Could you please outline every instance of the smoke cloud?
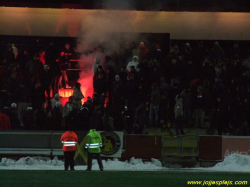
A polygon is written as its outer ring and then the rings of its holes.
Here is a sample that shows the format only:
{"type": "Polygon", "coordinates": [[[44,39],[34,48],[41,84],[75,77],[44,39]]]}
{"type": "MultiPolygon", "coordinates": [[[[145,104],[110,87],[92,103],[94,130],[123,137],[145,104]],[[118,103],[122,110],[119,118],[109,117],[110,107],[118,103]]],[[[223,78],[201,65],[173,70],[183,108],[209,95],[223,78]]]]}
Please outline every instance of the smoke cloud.
{"type": "MultiPolygon", "coordinates": [[[[80,73],[80,77],[78,81],[82,86],[82,91],[85,97],[85,101],[88,96],[92,97],[93,91],[93,77],[94,73],[92,68],[95,61],[96,57],[100,57],[101,61],[100,63],[102,66],[106,55],[111,56],[115,53],[122,53],[124,49],[123,46],[127,43],[131,43],[138,40],[140,34],[134,32],[136,27],[136,19],[137,11],[128,11],[124,14],[120,14],[118,10],[114,10],[104,11],[101,10],[87,15],[83,20],[81,27],[80,35],[78,38],[78,46],[77,51],[81,53],[81,57],[79,62],[79,66],[82,70],[80,73]],[[101,45],[105,47],[104,52],[96,48],[101,45]],[[132,16],[133,20],[130,20],[132,16]]],[[[107,5],[107,7],[109,6],[110,0],[107,5]]]]}

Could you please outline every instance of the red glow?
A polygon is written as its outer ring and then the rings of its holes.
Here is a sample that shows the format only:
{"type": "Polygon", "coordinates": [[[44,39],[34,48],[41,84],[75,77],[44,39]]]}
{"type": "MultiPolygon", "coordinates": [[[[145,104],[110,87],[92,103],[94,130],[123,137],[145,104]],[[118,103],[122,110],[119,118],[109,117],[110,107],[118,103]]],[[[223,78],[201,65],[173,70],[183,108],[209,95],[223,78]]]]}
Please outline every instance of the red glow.
{"type": "Polygon", "coordinates": [[[62,104],[62,106],[64,106],[68,100],[68,96],[69,97],[73,95],[73,89],[59,89],[58,92],[59,95],[61,96],[60,101],[62,104]]]}
{"type": "Polygon", "coordinates": [[[68,98],[67,97],[63,97],[59,99],[59,100],[64,108],[65,105],[68,100],[68,98]]]}
{"type": "Polygon", "coordinates": [[[58,92],[61,97],[69,97],[73,95],[73,89],[59,89],[59,91],[58,92]]]}
{"type": "MultiPolygon", "coordinates": [[[[83,105],[84,101],[86,101],[88,96],[92,97],[93,94],[92,81],[90,82],[86,80],[88,79],[82,79],[77,81],[80,82],[82,86],[81,85],[81,90],[85,98],[81,100],[83,105]]],[[[67,101],[68,101],[68,97],[72,96],[73,94],[73,89],[59,89],[58,94],[59,92],[59,94],[62,98],[60,100],[63,106],[64,106],[67,101]]]]}
{"type": "Polygon", "coordinates": [[[85,98],[84,97],[84,101],[87,101],[87,97],[90,96],[92,99],[93,92],[94,94],[93,87],[93,74],[91,73],[81,72],[80,75],[80,79],[78,81],[81,85],[81,90],[85,98]]]}

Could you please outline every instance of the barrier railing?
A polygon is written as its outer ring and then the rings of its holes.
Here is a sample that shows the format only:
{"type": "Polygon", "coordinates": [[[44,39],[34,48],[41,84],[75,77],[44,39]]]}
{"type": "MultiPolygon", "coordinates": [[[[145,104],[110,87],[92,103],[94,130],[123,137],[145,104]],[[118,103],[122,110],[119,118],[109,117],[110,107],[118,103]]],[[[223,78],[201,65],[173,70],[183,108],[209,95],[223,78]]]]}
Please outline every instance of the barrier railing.
{"type": "MultiPolygon", "coordinates": [[[[56,131],[38,132],[30,131],[32,132],[24,131],[1,131],[0,134],[0,155],[38,155],[55,156],[59,156],[63,155],[62,147],[62,143],[60,142],[60,138],[63,133],[63,132],[56,131]]],[[[85,136],[87,132],[85,133],[80,134],[80,137],[85,136]]]]}
{"type": "Polygon", "coordinates": [[[169,135],[164,135],[163,133],[162,137],[163,143],[163,152],[162,156],[164,157],[169,156],[198,156],[199,153],[198,148],[198,141],[199,137],[196,135],[177,136],[177,137],[169,135]]]}
{"type": "MultiPolygon", "coordinates": [[[[179,136],[177,137],[168,135],[163,133],[159,134],[139,135],[124,135],[124,147],[125,151],[122,156],[122,158],[127,159],[131,157],[144,158],[142,159],[156,158],[160,159],[160,158],[168,156],[198,156],[198,135],[187,135],[183,137],[179,136]]],[[[63,155],[62,146],[60,138],[63,132],[57,131],[37,132],[31,131],[0,131],[0,155],[40,155],[55,156],[59,156],[63,155]]],[[[80,141],[84,138],[87,132],[83,131],[77,132],[80,141]]]]}

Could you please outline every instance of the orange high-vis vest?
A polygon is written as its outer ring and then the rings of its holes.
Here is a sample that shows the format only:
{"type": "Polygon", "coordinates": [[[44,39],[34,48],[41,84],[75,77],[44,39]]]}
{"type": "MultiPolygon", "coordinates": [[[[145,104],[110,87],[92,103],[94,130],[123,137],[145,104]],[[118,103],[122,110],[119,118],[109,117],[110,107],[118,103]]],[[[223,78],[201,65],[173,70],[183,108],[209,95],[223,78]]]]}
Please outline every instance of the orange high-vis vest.
{"type": "Polygon", "coordinates": [[[61,137],[61,141],[63,144],[62,150],[65,151],[76,151],[76,145],[78,141],[78,136],[72,131],[66,131],[61,137]]]}

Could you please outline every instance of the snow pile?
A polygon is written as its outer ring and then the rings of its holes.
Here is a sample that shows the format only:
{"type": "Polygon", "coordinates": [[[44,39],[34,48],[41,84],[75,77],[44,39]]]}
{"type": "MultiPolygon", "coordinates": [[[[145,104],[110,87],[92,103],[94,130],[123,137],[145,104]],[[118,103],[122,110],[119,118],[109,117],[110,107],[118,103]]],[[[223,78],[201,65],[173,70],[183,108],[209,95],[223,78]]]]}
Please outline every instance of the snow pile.
{"type": "MultiPolygon", "coordinates": [[[[6,158],[2,158],[2,160],[0,164],[0,169],[27,170],[63,170],[64,168],[64,162],[60,160],[56,157],[52,160],[50,158],[46,157],[24,157],[16,161],[12,159],[6,158]]],[[[143,162],[142,159],[137,159],[133,157],[128,161],[122,162],[115,158],[113,160],[109,159],[105,161],[104,159],[103,161],[103,165],[105,170],[129,171],[133,170],[142,171],[148,170],[146,171],[155,170],[162,170],[163,168],[161,163],[159,160],[152,158],[151,161],[143,162]]],[[[99,167],[96,159],[94,159],[92,163],[92,170],[99,170],[99,167]]],[[[79,165],[75,166],[75,170],[86,170],[87,166],[77,166],[79,165]]]]}
{"type": "Polygon", "coordinates": [[[217,164],[214,167],[208,168],[210,170],[223,171],[236,172],[234,171],[243,172],[250,172],[250,157],[249,155],[233,154],[232,155],[226,156],[224,159],[224,161],[217,164]]]}
{"type": "MultiPolygon", "coordinates": [[[[55,157],[51,160],[50,158],[46,157],[25,157],[15,161],[15,160],[7,158],[2,158],[0,165],[0,170],[6,169],[13,170],[64,170],[64,162],[55,157]]],[[[152,158],[151,161],[143,161],[142,159],[134,158],[134,157],[129,160],[123,162],[118,160],[117,158],[105,160],[103,160],[104,170],[117,171],[149,171],[170,170],[175,170],[171,168],[162,167],[162,164],[159,160],[152,158]]],[[[217,164],[213,167],[207,168],[182,168],[181,170],[188,172],[192,171],[207,172],[207,171],[214,172],[216,171],[221,172],[250,172],[250,156],[237,154],[233,154],[225,157],[224,161],[217,164]]],[[[96,159],[94,159],[92,163],[92,170],[100,170],[96,159]]],[[[86,170],[87,166],[85,165],[77,165],[74,170],[86,170]]]]}
{"type": "Polygon", "coordinates": [[[48,157],[23,157],[16,161],[12,159],[6,158],[2,158],[0,165],[0,169],[28,169],[33,170],[48,169],[52,168],[57,169],[61,169],[61,168],[64,164],[65,163],[57,158],[59,157],[54,157],[52,160],[48,157]]]}

